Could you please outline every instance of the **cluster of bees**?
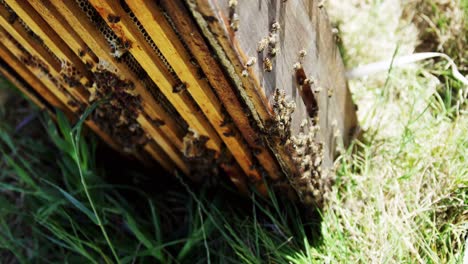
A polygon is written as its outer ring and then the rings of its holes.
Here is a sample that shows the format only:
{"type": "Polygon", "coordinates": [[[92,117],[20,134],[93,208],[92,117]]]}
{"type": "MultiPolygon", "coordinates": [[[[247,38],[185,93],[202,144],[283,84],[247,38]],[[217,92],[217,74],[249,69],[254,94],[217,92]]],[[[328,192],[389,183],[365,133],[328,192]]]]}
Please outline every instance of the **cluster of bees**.
{"type": "MultiPolygon", "coordinates": [[[[279,41],[279,37],[278,33],[281,28],[279,22],[274,22],[271,26],[268,36],[265,37],[260,40],[257,45],[257,51],[259,54],[264,52],[264,50],[267,50],[267,56],[264,56],[263,63],[263,67],[264,71],[269,72],[273,71],[273,61],[276,56],[280,50],[278,45],[279,41]]],[[[233,31],[238,31],[240,25],[240,21],[239,16],[236,12],[236,8],[238,4],[238,0],[229,0],[228,7],[229,5],[229,18],[230,26],[233,31]]],[[[258,60],[254,57],[250,57],[245,64],[244,67],[245,68],[242,74],[244,77],[248,76],[247,68],[253,66],[258,60]]]]}
{"type": "MultiPolygon", "coordinates": [[[[99,61],[97,67],[93,69],[89,82],[83,85],[79,81],[83,78],[74,66],[69,61],[61,61],[61,67],[60,76],[52,76],[48,70],[46,65],[33,56],[25,54],[24,61],[29,66],[39,68],[70,98],[70,103],[79,106],[97,101],[102,101],[91,115],[92,120],[100,126],[103,131],[122,145],[125,152],[138,152],[140,147],[145,145],[149,139],[145,132],[137,121],[138,115],[142,114],[141,99],[134,91],[134,83],[122,79],[103,61],[99,61]],[[79,103],[70,96],[61,85],[62,83],[70,87],[85,87],[89,93],[88,102],[79,103]]],[[[273,136],[279,138],[282,145],[291,152],[293,161],[299,172],[293,179],[291,183],[306,204],[323,204],[323,195],[329,185],[329,180],[322,177],[321,168],[323,156],[323,145],[315,141],[316,134],[319,129],[317,125],[318,107],[314,95],[319,89],[313,89],[313,79],[306,77],[301,61],[295,67],[295,77],[310,118],[314,120],[311,125],[308,121],[303,121],[299,135],[292,136],[292,116],[296,106],[293,101],[287,100],[285,91],[275,89],[272,105],[274,113],[273,124],[269,127],[274,130],[273,136]]],[[[194,177],[205,178],[209,176],[218,174],[218,164],[224,162],[216,153],[206,147],[207,138],[199,135],[189,129],[183,140],[183,149],[184,159],[188,163],[194,177]]],[[[115,36],[93,9],[87,7],[86,1],[77,0],[80,6],[86,13],[90,19],[97,23],[99,29],[109,43],[111,54],[120,61],[127,63],[126,58],[130,57],[128,51],[132,44],[115,36]]],[[[262,55],[264,72],[272,72],[274,65],[274,61],[280,51],[279,44],[279,33],[281,29],[279,22],[275,22],[270,25],[268,34],[257,43],[256,51],[262,55]]],[[[236,11],[238,0],[229,0],[229,18],[230,26],[234,32],[239,29],[240,20],[236,11]]],[[[242,74],[248,75],[247,70],[257,63],[257,57],[250,57],[244,65],[245,70],[242,74]]],[[[186,85],[178,81],[172,92],[178,93],[186,89],[186,85]]],[[[109,16],[105,19],[110,23],[119,23],[120,17],[116,16],[109,16]]],[[[157,54],[158,52],[156,45],[150,42],[145,32],[141,30],[143,34],[157,54]]],[[[306,57],[306,52],[301,50],[300,58],[306,57]]],[[[232,132],[226,132],[225,136],[233,136],[232,132]]],[[[156,124],[163,121],[155,120],[156,124]]],[[[138,20],[133,16],[134,22],[138,20]]]]}
{"type": "MultiPolygon", "coordinates": [[[[319,130],[318,121],[318,104],[315,97],[322,89],[314,78],[306,76],[303,66],[304,59],[307,54],[306,50],[300,50],[298,61],[294,66],[294,72],[297,88],[306,107],[307,112],[310,119],[306,119],[302,122],[299,134],[293,136],[291,127],[292,123],[292,115],[296,107],[295,102],[287,99],[285,90],[275,89],[272,101],[272,106],[274,114],[273,120],[267,124],[267,129],[270,134],[279,139],[280,144],[284,146],[288,152],[292,153],[292,157],[294,164],[298,169],[298,174],[288,179],[290,184],[295,189],[303,203],[309,205],[323,206],[326,195],[329,192],[332,181],[328,174],[322,173],[323,147],[322,143],[316,141],[316,135],[319,130]]],[[[280,50],[278,45],[279,41],[279,32],[281,28],[279,22],[274,22],[271,26],[268,35],[261,39],[257,44],[256,51],[263,56],[263,68],[265,72],[271,72],[273,69],[273,62],[280,50]]],[[[231,29],[236,32],[239,27],[239,18],[236,12],[237,0],[229,0],[229,18],[231,29]]],[[[249,57],[244,65],[244,69],[242,75],[245,77],[249,76],[248,69],[257,63],[257,57],[249,57]]],[[[328,96],[333,96],[333,90],[328,89],[328,96]]],[[[274,186],[280,186],[284,184],[280,180],[274,186]]]]}
{"type": "MultiPolygon", "coordinates": [[[[141,113],[141,98],[134,93],[134,84],[128,81],[122,80],[115,74],[115,69],[110,69],[109,64],[100,60],[88,83],[84,85],[89,93],[88,103],[91,103],[103,99],[91,116],[91,117],[100,127],[120,144],[125,152],[132,152],[139,151],[139,148],[147,143],[148,138],[144,131],[136,120],[137,116],[141,113]]],[[[46,64],[40,59],[30,54],[18,42],[17,45],[23,54],[21,59],[24,64],[32,68],[37,68],[57,86],[58,90],[65,94],[68,99],[67,105],[77,109],[80,114],[84,109],[84,104],[75,99],[61,84],[64,84],[72,88],[80,87],[84,86],[79,82],[83,75],[68,61],[60,60],[61,65],[59,76],[53,76],[50,72],[46,64]]],[[[125,54],[128,47],[120,47],[124,42],[118,40],[114,46],[110,43],[111,52],[121,56],[125,54]]],[[[84,55],[85,51],[81,51],[79,55],[84,55]]],[[[40,45],[42,41],[39,37],[38,41],[40,45]]],[[[91,71],[92,66],[88,65],[91,71]]],[[[28,32],[33,32],[26,28],[28,32]]]]}
{"type": "MultiPolygon", "coordinates": [[[[289,182],[298,194],[302,202],[307,205],[314,205],[320,207],[324,205],[326,194],[329,193],[332,182],[329,174],[322,173],[323,147],[322,143],[316,141],[316,135],[319,130],[318,121],[318,105],[314,95],[322,90],[316,85],[317,81],[310,77],[306,77],[302,62],[307,54],[305,50],[299,51],[299,60],[294,66],[296,84],[308,112],[309,118],[304,119],[301,124],[299,133],[293,136],[291,131],[292,115],[295,109],[295,102],[287,99],[286,94],[284,90],[276,89],[274,93],[272,106],[275,115],[274,120],[274,133],[278,136],[288,152],[291,153],[294,164],[298,170],[298,174],[289,178],[289,182]]],[[[263,41],[259,43],[258,50],[262,50],[268,46],[268,38],[263,41]]]]}
{"type": "Polygon", "coordinates": [[[329,174],[323,173],[321,167],[323,159],[323,144],[316,141],[316,135],[319,130],[319,126],[315,124],[309,124],[309,121],[306,119],[302,122],[299,134],[290,138],[285,147],[292,153],[294,162],[299,169],[299,175],[295,176],[292,184],[301,196],[303,202],[308,205],[315,205],[319,207],[323,207],[325,200],[326,194],[330,192],[330,188],[332,184],[332,180],[329,174]]]}
{"type": "Polygon", "coordinates": [[[218,177],[212,177],[215,175],[219,175],[218,165],[219,160],[216,156],[216,152],[206,147],[206,143],[209,139],[208,137],[199,135],[196,132],[189,128],[187,133],[183,139],[183,147],[182,151],[184,156],[185,161],[189,166],[190,170],[190,174],[194,180],[199,181],[206,179],[213,179],[218,177]]]}
{"type": "Polygon", "coordinates": [[[264,50],[267,50],[267,55],[263,60],[263,67],[264,71],[269,72],[271,72],[273,68],[273,61],[276,56],[279,52],[279,50],[280,50],[278,46],[279,40],[279,35],[278,35],[280,28],[281,28],[279,23],[278,22],[274,22],[271,26],[270,32],[269,32],[268,36],[265,37],[260,40],[257,45],[257,52],[262,54],[264,50]]]}
{"type": "Polygon", "coordinates": [[[233,31],[238,31],[240,24],[240,20],[239,16],[236,12],[236,8],[238,4],[238,0],[229,0],[228,7],[229,5],[229,18],[230,26],[233,31]]]}
{"type": "Polygon", "coordinates": [[[33,68],[37,68],[40,69],[41,73],[46,74],[49,72],[48,66],[41,60],[36,56],[32,56],[30,53],[25,50],[23,50],[22,49],[23,55],[21,58],[22,63],[33,68]]]}
{"type": "Polygon", "coordinates": [[[97,71],[93,73],[94,81],[92,85],[88,90],[90,91],[90,102],[102,99],[105,99],[98,106],[92,115],[92,119],[107,133],[118,141],[123,147],[124,152],[130,153],[138,151],[140,147],[145,145],[149,140],[147,135],[136,120],[137,116],[141,113],[141,97],[133,93],[134,88],[134,84],[128,81],[122,80],[115,74],[109,71],[97,71]]]}
{"type": "Polygon", "coordinates": [[[274,113],[274,123],[271,127],[272,129],[273,135],[277,135],[284,145],[291,136],[292,115],[295,110],[296,106],[295,102],[291,100],[287,100],[285,90],[275,89],[272,106],[274,113]]]}
{"type": "Polygon", "coordinates": [[[274,94],[272,106],[275,114],[274,125],[275,129],[272,133],[280,138],[288,152],[291,153],[294,164],[298,169],[298,174],[289,179],[290,183],[296,191],[304,204],[322,207],[324,203],[326,195],[330,190],[332,184],[332,180],[329,174],[322,173],[323,149],[323,144],[316,141],[316,135],[319,130],[319,126],[315,122],[311,123],[306,118],[301,124],[299,134],[293,136],[291,128],[292,116],[295,109],[295,103],[287,98],[284,90],[276,89],[274,94]]]}
{"type": "MultiPolygon", "coordinates": [[[[260,54],[266,50],[267,52],[266,56],[261,56],[264,57],[263,62],[263,67],[264,71],[269,72],[273,71],[273,62],[275,57],[276,57],[280,50],[278,45],[279,41],[279,34],[280,26],[278,22],[274,22],[271,26],[270,32],[269,32],[268,36],[263,38],[258,42],[257,47],[257,52],[260,54]]],[[[246,77],[248,76],[248,71],[247,69],[251,67],[257,63],[257,57],[250,57],[244,65],[244,69],[242,73],[243,76],[246,77]]]]}
{"type": "MultiPolygon", "coordinates": [[[[19,59],[25,65],[32,68],[39,69],[41,73],[46,78],[56,85],[58,90],[65,94],[67,98],[67,104],[74,108],[76,108],[81,111],[83,107],[76,99],[71,96],[61,84],[59,79],[53,76],[50,71],[48,66],[38,57],[31,54],[20,44],[12,38],[11,39],[22,53],[19,59]]],[[[62,81],[67,82],[67,78],[62,78],[62,81]]]]}
{"type": "Polygon", "coordinates": [[[111,47],[111,52],[112,56],[118,59],[120,59],[131,47],[131,43],[128,41],[123,41],[119,38],[117,38],[110,43],[111,47]]]}
{"type": "Polygon", "coordinates": [[[72,87],[76,87],[80,85],[81,74],[80,73],[71,63],[71,62],[65,60],[61,60],[61,70],[59,74],[60,74],[63,80],[68,86],[72,87]]]}

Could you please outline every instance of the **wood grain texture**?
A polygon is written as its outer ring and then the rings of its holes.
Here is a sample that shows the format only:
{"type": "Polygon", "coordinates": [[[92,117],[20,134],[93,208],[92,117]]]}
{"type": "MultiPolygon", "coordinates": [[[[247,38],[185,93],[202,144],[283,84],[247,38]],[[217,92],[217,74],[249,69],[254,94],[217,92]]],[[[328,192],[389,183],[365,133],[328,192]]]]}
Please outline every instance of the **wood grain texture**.
{"type": "MultiPolygon", "coordinates": [[[[242,81],[242,87],[246,92],[244,99],[251,100],[254,110],[258,112],[259,122],[265,122],[269,117],[268,106],[261,112],[262,105],[268,105],[273,93],[276,88],[284,89],[289,98],[295,101],[297,107],[293,115],[293,135],[298,133],[302,121],[309,118],[303,101],[298,92],[294,74],[294,64],[299,61],[299,54],[302,49],[308,53],[301,61],[307,76],[316,80],[315,85],[322,87],[322,91],[315,96],[318,103],[320,132],[317,140],[324,142],[325,154],[323,163],[324,167],[330,168],[336,155],[336,135],[343,140],[344,146],[348,146],[350,138],[349,134],[357,125],[357,121],[354,107],[344,74],[343,63],[335,43],[325,10],[317,5],[319,1],[292,0],[284,2],[263,0],[251,1],[243,1],[239,0],[235,10],[239,17],[239,29],[235,32],[230,26],[228,0],[188,1],[195,16],[199,15],[198,24],[214,35],[216,43],[210,43],[221,46],[235,72],[239,77],[250,56],[257,58],[257,64],[249,68],[249,78],[242,81]],[[257,53],[258,42],[269,35],[272,25],[275,21],[280,25],[278,46],[279,52],[273,60],[273,68],[271,72],[264,71],[262,62],[267,53],[257,53]]],[[[277,148],[274,152],[279,153],[277,148]]]]}
{"type": "MultiPolygon", "coordinates": [[[[183,133],[180,129],[174,122],[174,118],[169,116],[166,112],[153,98],[134,74],[122,63],[118,63],[116,58],[112,56],[108,50],[108,45],[100,32],[94,27],[91,24],[84,13],[76,12],[79,9],[77,5],[69,1],[54,1],[42,0],[31,2],[31,4],[53,30],[59,33],[60,37],[81,59],[86,64],[92,69],[96,71],[99,64],[104,62],[119,75],[119,78],[128,80],[135,84],[135,88],[136,92],[145,97],[145,103],[142,107],[147,111],[149,118],[141,114],[137,119],[139,123],[151,137],[159,146],[159,150],[169,151],[174,160],[181,171],[187,174],[187,168],[181,161],[181,155],[173,152],[172,143],[179,149],[182,147],[182,141],[183,133]],[[160,120],[165,124],[158,128],[149,119],[156,120],[160,120]],[[164,137],[159,133],[154,132],[164,131],[164,137]],[[84,56],[79,56],[80,52],[84,56]]],[[[151,146],[146,148],[153,157],[160,157],[154,155],[154,150],[151,146]]],[[[171,167],[166,164],[165,168],[171,167]]]]}
{"type": "MultiPolygon", "coordinates": [[[[75,67],[82,76],[80,80],[81,84],[86,84],[90,78],[90,73],[82,62],[62,40],[54,30],[50,28],[50,27],[30,5],[28,1],[22,0],[16,1],[5,0],[6,3],[15,11],[19,18],[21,18],[35,34],[39,36],[47,47],[49,47],[60,60],[63,63],[69,62],[75,67]]],[[[89,95],[87,91],[82,87],[77,87],[74,89],[69,89],[70,93],[81,102],[86,103],[89,95]]]]}
{"type": "MultiPolygon", "coordinates": [[[[35,0],[3,0],[0,6],[0,36],[3,52],[11,57],[7,62],[31,80],[35,78],[42,84],[35,88],[49,90],[43,98],[68,109],[70,113],[77,114],[92,101],[109,93],[113,97],[106,111],[99,111],[102,128],[110,134],[104,134],[94,122],[88,122],[91,128],[112,145],[116,143],[108,135],[115,135],[118,143],[129,152],[127,141],[136,136],[135,144],[170,171],[178,170],[199,180],[208,176],[201,173],[216,174],[223,169],[234,184],[244,193],[249,182],[262,193],[267,193],[264,179],[279,189],[289,185],[288,195],[292,185],[302,201],[322,203],[321,195],[328,170],[332,169],[338,146],[347,146],[357,125],[355,110],[344,74],[344,69],[325,10],[321,8],[317,0],[179,0],[121,0],[35,0]],[[133,134],[119,133],[113,128],[127,128],[133,134]],[[124,109],[132,110],[132,115],[125,115],[124,109]],[[24,67],[18,67],[17,61],[24,61],[24,67]]],[[[134,155],[142,157],[136,149],[134,155]]]]}
{"type": "MultiPolygon", "coordinates": [[[[106,21],[116,34],[120,38],[124,41],[129,41],[131,44],[129,51],[147,72],[154,82],[160,89],[190,126],[202,135],[208,136],[210,139],[207,143],[209,147],[217,151],[220,150],[221,141],[207,121],[205,117],[200,113],[192,102],[192,99],[184,91],[179,93],[173,93],[173,88],[176,84],[174,79],[172,79],[170,74],[143,37],[128,16],[122,16],[118,23],[110,23],[106,21]]],[[[124,10],[117,2],[109,3],[105,1],[95,0],[89,1],[104,19],[110,15],[121,14],[125,14],[124,10]]]]}
{"type": "Polygon", "coordinates": [[[121,77],[129,80],[134,83],[136,92],[146,99],[142,103],[142,107],[151,119],[163,121],[165,125],[160,127],[163,131],[178,148],[182,148],[182,140],[184,133],[175,122],[174,117],[167,113],[165,109],[156,101],[131,70],[123,64],[118,62],[116,58],[111,56],[108,43],[99,31],[89,20],[83,12],[76,12],[79,8],[77,4],[72,1],[65,1],[51,0],[50,4],[54,6],[63,16],[66,21],[70,24],[80,37],[81,39],[85,40],[91,51],[98,57],[100,61],[110,65],[110,67],[116,70],[121,77]]]}
{"type": "Polygon", "coordinates": [[[198,63],[226,110],[232,118],[232,121],[236,126],[249,146],[255,153],[260,165],[264,168],[268,175],[274,179],[282,178],[283,174],[276,161],[272,153],[263,145],[258,143],[260,137],[258,133],[251,123],[240,98],[238,98],[236,88],[226,77],[225,73],[218,61],[212,56],[212,52],[198,28],[193,22],[183,3],[179,1],[164,0],[160,2],[165,11],[171,18],[181,37],[198,63]]]}
{"type": "Polygon", "coordinates": [[[8,68],[4,67],[3,63],[0,63],[0,74],[7,79],[17,88],[42,110],[49,110],[44,100],[50,105],[58,109],[60,109],[67,114],[69,114],[69,110],[60,102],[58,98],[49,91],[35,76],[31,74],[28,70],[19,60],[15,59],[13,54],[9,53],[5,48],[0,46],[0,56],[3,60],[8,61],[8,65],[10,66],[10,69],[14,69],[15,73],[21,78],[17,78],[8,68]],[[36,93],[31,92],[31,86],[36,93]]]}
{"type": "Polygon", "coordinates": [[[198,71],[195,65],[191,61],[190,55],[171,27],[162,13],[154,2],[137,0],[135,1],[127,1],[128,5],[139,19],[140,23],[145,27],[149,35],[158,47],[164,56],[173,67],[181,81],[187,84],[187,90],[195,101],[225,144],[227,148],[245,173],[254,177],[258,181],[262,179],[256,169],[252,169],[254,164],[252,153],[239,134],[236,128],[223,125],[225,117],[222,106],[208,82],[203,78],[198,77],[198,71]]]}
{"type": "MultiPolygon", "coordinates": [[[[63,105],[68,107],[62,110],[69,114],[76,112],[78,109],[69,105],[67,96],[55,88],[55,84],[47,78],[39,78],[44,75],[39,69],[32,67],[24,66],[20,59],[23,54],[17,47],[1,34],[2,31],[0,29],[0,38],[1,42],[0,47],[0,54],[5,61],[26,81],[39,93],[45,98],[51,97],[49,102],[54,102],[55,98],[59,99],[62,102],[55,102],[58,106],[63,105]]],[[[121,151],[116,142],[109,135],[105,133],[92,121],[89,120],[85,123],[100,137],[113,148],[118,151],[121,151]]]]}
{"type": "MultiPolygon", "coordinates": [[[[163,30],[158,34],[162,34],[165,38],[155,39],[156,44],[161,55],[156,54],[135,23],[128,16],[122,15],[117,22],[110,22],[108,18],[106,22],[120,39],[131,43],[129,51],[151,77],[154,82],[191,128],[198,134],[209,138],[205,145],[216,152],[216,156],[220,157],[224,139],[234,159],[233,167],[239,166],[242,170],[232,177],[241,178],[247,176],[258,181],[262,178],[261,174],[253,165],[250,153],[240,138],[228,136],[229,130],[222,127],[223,118],[220,105],[213,93],[203,80],[199,80],[194,76],[195,72],[188,65],[190,61],[181,61],[181,59],[188,59],[184,53],[183,47],[173,48],[179,40],[165,36],[168,32],[163,30]],[[179,84],[184,84],[187,88],[180,92],[174,92],[174,87],[179,84]],[[172,74],[164,60],[171,66],[176,75],[172,74]]],[[[104,18],[126,13],[120,4],[112,1],[96,0],[89,1],[100,15],[104,18]]],[[[143,15],[140,23],[147,23],[143,15]]],[[[153,20],[154,26],[158,26],[157,21],[153,20]]]]}

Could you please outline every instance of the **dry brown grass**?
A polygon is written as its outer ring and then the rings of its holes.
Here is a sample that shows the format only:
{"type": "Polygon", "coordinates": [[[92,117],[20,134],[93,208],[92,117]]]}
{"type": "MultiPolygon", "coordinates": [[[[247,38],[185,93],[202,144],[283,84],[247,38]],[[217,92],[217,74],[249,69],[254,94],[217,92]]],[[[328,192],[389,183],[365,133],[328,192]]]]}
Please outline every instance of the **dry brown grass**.
{"type": "MultiPolygon", "coordinates": [[[[340,162],[340,174],[329,209],[324,213],[323,246],[310,252],[314,259],[331,263],[463,263],[463,250],[468,227],[468,120],[466,103],[456,112],[453,102],[443,97],[460,83],[440,82],[450,77],[450,73],[438,70],[441,66],[432,61],[390,71],[351,82],[350,87],[359,109],[358,114],[360,123],[366,131],[365,143],[360,143],[358,154],[344,154],[340,162]]],[[[372,1],[357,0],[353,1],[330,0],[328,4],[330,16],[339,26],[347,64],[350,68],[375,61],[388,59],[395,55],[408,55],[421,48],[421,27],[416,18],[426,16],[432,21],[436,17],[423,13],[430,1],[396,1],[392,0],[372,1]]],[[[454,28],[442,30],[437,23],[437,46],[425,51],[439,51],[448,52],[449,47],[459,51],[467,50],[457,34],[460,23],[459,17],[455,16],[446,26],[454,28]]],[[[452,1],[449,8],[436,10],[442,15],[461,14],[460,6],[456,7],[457,1],[452,1]]],[[[459,55],[458,64],[463,61],[459,55]]]]}
{"type": "Polygon", "coordinates": [[[415,0],[405,2],[404,9],[404,18],[411,21],[416,25],[419,30],[419,42],[416,48],[417,51],[437,51],[445,53],[452,57],[459,66],[460,64],[460,69],[464,74],[468,73],[468,51],[467,47],[468,39],[468,1],[464,0],[415,0]]]}

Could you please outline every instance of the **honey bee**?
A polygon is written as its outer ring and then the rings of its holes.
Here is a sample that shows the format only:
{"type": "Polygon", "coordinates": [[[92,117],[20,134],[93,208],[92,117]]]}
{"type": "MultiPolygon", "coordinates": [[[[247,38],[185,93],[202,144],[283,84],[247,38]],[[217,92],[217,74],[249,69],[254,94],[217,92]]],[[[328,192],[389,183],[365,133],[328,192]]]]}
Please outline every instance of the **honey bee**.
{"type": "Polygon", "coordinates": [[[128,51],[131,46],[130,42],[126,41],[122,43],[123,42],[119,39],[115,40],[110,43],[111,47],[111,55],[115,58],[119,59],[128,51]]]}
{"type": "Polygon", "coordinates": [[[267,47],[269,43],[269,39],[265,37],[266,38],[263,38],[258,42],[257,47],[257,52],[260,53],[267,47]]]}
{"type": "Polygon", "coordinates": [[[274,33],[270,33],[268,37],[268,43],[270,46],[271,47],[276,47],[276,46],[278,42],[278,34],[274,33]]]}
{"type": "Polygon", "coordinates": [[[277,47],[270,47],[269,50],[269,54],[271,57],[275,57],[279,52],[279,48],[277,47]]]}
{"type": "Polygon", "coordinates": [[[234,13],[231,18],[230,21],[231,21],[230,25],[231,27],[234,31],[238,31],[240,24],[240,19],[237,13],[234,13]]]}
{"type": "Polygon", "coordinates": [[[303,82],[306,84],[307,84],[311,85],[315,83],[313,78],[311,77],[309,78],[308,78],[303,82]]]}
{"type": "Polygon", "coordinates": [[[263,61],[263,63],[264,71],[271,72],[273,68],[273,64],[270,58],[265,58],[263,61]]]}
{"type": "Polygon", "coordinates": [[[342,41],[340,37],[339,30],[338,28],[333,28],[332,31],[333,37],[335,42],[337,43],[341,43],[342,41]]]}
{"type": "Polygon", "coordinates": [[[156,127],[160,127],[166,124],[165,123],[163,120],[159,119],[154,119],[153,121],[152,119],[152,124],[156,126],[156,127]]]}
{"type": "Polygon", "coordinates": [[[301,68],[302,68],[302,66],[300,62],[296,62],[293,66],[293,69],[296,71],[301,68]]]}
{"type": "Polygon", "coordinates": [[[140,127],[139,123],[131,123],[128,127],[128,128],[130,132],[134,132],[137,131],[138,127],[139,129],[140,127]]]}
{"type": "Polygon", "coordinates": [[[334,89],[332,88],[328,88],[327,90],[327,94],[330,99],[334,94],[334,89]]]}
{"type": "Polygon", "coordinates": [[[107,18],[108,22],[114,24],[114,23],[118,23],[119,22],[121,18],[120,17],[115,15],[109,14],[107,18]]]}
{"type": "Polygon", "coordinates": [[[307,78],[307,77],[301,63],[296,63],[294,66],[294,67],[296,74],[296,81],[299,86],[302,86],[307,78]]]}
{"type": "Polygon", "coordinates": [[[314,88],[313,91],[314,93],[318,93],[322,91],[324,89],[322,87],[318,86],[314,88]]]}
{"type": "Polygon", "coordinates": [[[171,92],[175,93],[178,93],[187,89],[187,84],[185,83],[181,83],[177,84],[177,85],[173,87],[173,91],[171,92]]]}
{"type": "Polygon", "coordinates": [[[278,22],[274,22],[271,26],[271,32],[277,32],[281,28],[279,23],[278,22]]]}
{"type": "Polygon", "coordinates": [[[253,148],[252,151],[253,155],[255,155],[256,156],[261,154],[262,153],[262,149],[258,148],[253,148]]]}
{"type": "Polygon", "coordinates": [[[253,57],[250,57],[247,62],[246,61],[245,67],[250,67],[254,65],[257,61],[257,58],[253,57]]]}
{"type": "Polygon", "coordinates": [[[229,4],[228,2],[229,8],[229,15],[230,27],[235,31],[237,31],[239,29],[240,23],[240,19],[238,15],[235,10],[238,4],[238,1],[236,0],[229,0],[229,4]]]}
{"type": "Polygon", "coordinates": [[[14,24],[18,18],[18,15],[14,13],[10,13],[7,20],[9,24],[14,24]]]}
{"type": "Polygon", "coordinates": [[[307,51],[305,49],[301,49],[303,50],[300,50],[299,54],[299,58],[303,59],[307,54],[307,51]]]}
{"type": "Polygon", "coordinates": [[[228,4],[230,8],[235,8],[238,4],[238,0],[229,0],[229,3],[228,4]]]}
{"type": "Polygon", "coordinates": [[[70,107],[75,108],[79,107],[79,103],[75,100],[74,99],[70,99],[67,103],[70,107]]]}
{"type": "Polygon", "coordinates": [[[92,102],[96,100],[97,98],[97,85],[95,81],[89,89],[88,87],[88,90],[90,94],[90,95],[88,99],[89,102],[92,102]]]}
{"type": "Polygon", "coordinates": [[[320,0],[318,4],[318,6],[319,8],[323,8],[324,6],[325,0],[320,0]]]}
{"type": "Polygon", "coordinates": [[[223,132],[223,135],[226,137],[234,137],[236,135],[234,130],[230,128],[227,130],[229,131],[223,132]]]}

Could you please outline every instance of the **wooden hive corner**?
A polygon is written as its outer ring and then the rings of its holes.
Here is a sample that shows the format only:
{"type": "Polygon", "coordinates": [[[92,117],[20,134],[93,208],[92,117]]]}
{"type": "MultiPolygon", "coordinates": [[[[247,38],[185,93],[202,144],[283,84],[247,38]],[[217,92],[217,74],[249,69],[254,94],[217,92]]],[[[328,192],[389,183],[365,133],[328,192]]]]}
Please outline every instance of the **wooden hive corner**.
{"type": "Polygon", "coordinates": [[[44,99],[35,97],[37,102],[47,102],[73,115],[79,115],[87,106],[100,99],[107,98],[87,122],[90,127],[116,149],[136,156],[149,155],[169,171],[178,171],[197,180],[214,177],[222,170],[242,192],[246,192],[249,183],[266,194],[266,184],[291,192],[291,185],[303,202],[321,204],[326,171],[330,170],[337,152],[337,143],[348,146],[352,129],[357,126],[354,108],[343,72],[344,68],[325,14],[315,1],[259,1],[255,4],[233,1],[209,1],[205,0],[179,1],[166,0],[156,1],[69,0],[63,1],[50,0],[30,1],[0,0],[0,52],[6,63],[44,99]]]}

